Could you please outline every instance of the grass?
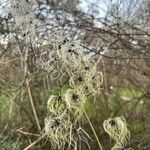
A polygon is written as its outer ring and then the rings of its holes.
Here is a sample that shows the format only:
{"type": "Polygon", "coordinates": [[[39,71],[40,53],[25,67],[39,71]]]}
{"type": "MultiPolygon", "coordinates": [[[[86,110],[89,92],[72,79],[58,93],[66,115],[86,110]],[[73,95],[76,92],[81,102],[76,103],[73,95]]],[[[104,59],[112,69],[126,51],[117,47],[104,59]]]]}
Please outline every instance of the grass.
{"type": "MultiPolygon", "coordinates": [[[[102,101],[103,101],[101,95],[95,101],[95,103],[93,98],[88,98],[86,102],[85,108],[87,111],[89,117],[94,126],[95,130],[99,137],[103,132],[102,133],[102,121],[109,116],[113,115],[109,113],[111,112],[107,112],[104,109],[104,105],[102,101]]],[[[111,95],[109,95],[110,101],[112,101],[112,105],[110,106],[112,110],[110,111],[114,113],[116,109],[118,109],[123,102],[120,97],[125,96],[125,97],[129,97],[131,99],[133,98],[142,96],[142,92],[140,90],[133,88],[113,88],[112,91],[111,95]]],[[[8,95],[2,92],[0,92],[0,120],[1,128],[5,128],[4,127],[8,121],[9,112],[10,104],[10,99],[8,95]]],[[[16,139],[12,137],[8,134],[4,135],[0,134],[0,149],[5,150],[10,149],[15,150],[19,150],[20,147],[22,143],[20,143],[19,139],[16,139]]],[[[132,135],[141,134],[143,133],[145,129],[149,129],[150,131],[150,125],[147,123],[145,123],[138,121],[136,122],[131,122],[129,123],[132,135]]],[[[43,94],[44,90],[39,91],[41,92],[36,92],[34,96],[37,97],[37,95],[40,95],[41,102],[45,97],[52,95],[59,95],[60,93],[64,94],[67,88],[68,87],[63,87],[65,88],[59,88],[49,89],[48,91],[48,95],[43,94]]],[[[40,110],[42,110],[42,113],[45,114],[47,113],[46,103],[42,102],[42,103],[39,107],[40,110]],[[45,103],[45,106],[42,105],[45,103]]],[[[41,146],[37,145],[33,147],[33,150],[40,150],[40,147],[41,146]]],[[[85,130],[88,131],[87,129],[91,130],[90,129],[89,127],[90,126],[85,124],[86,129],[85,130]]],[[[12,123],[15,127],[15,122],[10,122],[10,124],[12,123]]],[[[41,114],[39,119],[43,119],[41,114]]],[[[93,134],[90,130],[89,132],[93,134]]],[[[92,135],[93,139],[95,138],[92,135]]],[[[11,119],[13,119],[13,115],[11,119]]],[[[91,144],[93,144],[92,141],[91,144]]],[[[95,145],[91,146],[94,147],[94,146],[95,145]]]]}
{"type": "Polygon", "coordinates": [[[10,109],[9,110],[10,106],[10,103],[9,98],[5,93],[1,92],[0,93],[0,115],[1,125],[3,123],[7,123],[7,119],[5,118],[8,118],[10,109]]]}
{"type": "Polygon", "coordinates": [[[123,88],[119,87],[120,88],[113,88],[112,90],[114,95],[115,94],[116,94],[120,96],[121,97],[126,97],[130,99],[137,97],[138,97],[142,96],[143,92],[139,90],[134,88],[134,87],[127,88],[123,88]]]}
{"type": "Polygon", "coordinates": [[[0,150],[20,150],[21,148],[21,144],[19,140],[19,139],[20,138],[14,139],[14,137],[8,134],[6,135],[1,133],[0,136],[0,150]]]}

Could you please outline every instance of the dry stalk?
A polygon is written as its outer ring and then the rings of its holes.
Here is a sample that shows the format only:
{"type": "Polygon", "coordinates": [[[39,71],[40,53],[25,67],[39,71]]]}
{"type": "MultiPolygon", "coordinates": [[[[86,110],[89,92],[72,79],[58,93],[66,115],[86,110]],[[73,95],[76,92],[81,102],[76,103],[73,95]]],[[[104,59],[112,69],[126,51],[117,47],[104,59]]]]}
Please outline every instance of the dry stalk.
{"type": "Polygon", "coordinates": [[[88,122],[89,122],[90,128],[91,126],[92,132],[93,132],[99,146],[99,149],[102,150],[103,150],[102,145],[100,142],[100,140],[99,140],[93,125],[88,116],[87,112],[84,110],[84,112],[88,122]]]}
{"type": "Polygon", "coordinates": [[[30,88],[28,79],[27,78],[26,83],[27,87],[30,101],[32,109],[34,116],[34,117],[36,121],[36,122],[39,132],[41,132],[41,129],[39,121],[37,115],[34,105],[33,98],[32,99],[31,89],[30,88]]]}
{"type": "Polygon", "coordinates": [[[47,134],[43,134],[42,136],[35,141],[25,148],[22,150],[28,150],[33,147],[33,146],[39,142],[43,139],[46,138],[47,134]]]}

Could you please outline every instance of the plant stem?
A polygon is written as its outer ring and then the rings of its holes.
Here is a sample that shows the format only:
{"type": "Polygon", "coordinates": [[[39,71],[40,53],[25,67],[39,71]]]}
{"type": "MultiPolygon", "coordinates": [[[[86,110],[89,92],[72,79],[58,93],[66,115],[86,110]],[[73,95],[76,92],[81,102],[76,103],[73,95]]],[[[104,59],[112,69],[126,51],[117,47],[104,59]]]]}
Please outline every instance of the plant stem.
{"type": "Polygon", "coordinates": [[[84,110],[85,115],[89,123],[92,130],[97,141],[99,146],[100,150],[103,150],[102,146],[99,139],[98,138],[98,137],[94,128],[90,120],[86,111],[84,110]]]}
{"type": "Polygon", "coordinates": [[[28,150],[36,144],[47,136],[47,134],[43,134],[42,136],[35,141],[25,148],[22,150],[28,150]]]}
{"type": "Polygon", "coordinates": [[[28,92],[31,105],[34,116],[36,122],[39,132],[41,132],[41,129],[39,121],[37,115],[34,105],[32,96],[31,91],[29,84],[28,78],[26,81],[28,92]]]}

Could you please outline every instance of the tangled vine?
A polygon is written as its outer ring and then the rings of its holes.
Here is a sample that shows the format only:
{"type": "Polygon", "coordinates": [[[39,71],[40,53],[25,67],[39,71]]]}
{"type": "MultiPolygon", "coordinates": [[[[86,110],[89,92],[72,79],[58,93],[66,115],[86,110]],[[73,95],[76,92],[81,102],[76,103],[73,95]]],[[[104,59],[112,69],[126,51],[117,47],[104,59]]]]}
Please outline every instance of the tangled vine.
{"type": "Polygon", "coordinates": [[[65,76],[67,79],[67,84],[68,86],[64,93],[57,95],[50,95],[47,104],[48,113],[45,119],[45,132],[49,138],[53,149],[82,149],[82,145],[83,145],[90,149],[88,139],[92,139],[90,137],[82,127],[82,123],[85,121],[84,114],[86,102],[91,95],[94,99],[98,93],[99,94],[103,78],[102,72],[97,70],[97,64],[86,55],[85,54],[85,49],[81,46],[81,42],[78,40],[73,40],[68,33],[61,29],[56,30],[51,32],[47,37],[43,37],[40,41],[37,36],[37,28],[35,27],[38,23],[31,7],[29,6],[27,1],[17,0],[12,0],[11,3],[11,9],[15,22],[14,30],[22,29],[20,30],[22,31],[17,33],[21,36],[20,38],[25,40],[27,48],[30,42],[34,48],[35,54],[33,61],[36,67],[46,71],[49,74],[52,81],[56,81],[63,82],[65,76]],[[41,45],[43,46],[45,42],[45,48],[40,48],[41,45]],[[36,53],[37,48],[39,51],[36,53]],[[40,43],[35,43],[38,41],[40,43]],[[39,47],[38,44],[41,44],[39,47]]]}
{"type": "Polygon", "coordinates": [[[53,32],[48,38],[48,42],[49,46],[45,51],[41,51],[40,55],[35,58],[34,63],[36,66],[48,72],[52,80],[56,80],[60,79],[63,75],[67,75],[69,79],[68,80],[69,85],[65,92],[61,94],[57,95],[51,95],[47,103],[48,115],[45,119],[45,131],[49,138],[51,142],[54,149],[63,149],[67,147],[69,149],[81,149],[82,145],[86,145],[89,150],[90,148],[88,139],[92,139],[90,137],[82,127],[82,123],[85,119],[84,118],[84,110],[85,104],[89,96],[95,97],[100,91],[100,87],[102,83],[103,77],[101,72],[97,70],[97,64],[84,54],[84,49],[81,45],[79,41],[71,40],[68,34],[61,30],[53,32]]]}

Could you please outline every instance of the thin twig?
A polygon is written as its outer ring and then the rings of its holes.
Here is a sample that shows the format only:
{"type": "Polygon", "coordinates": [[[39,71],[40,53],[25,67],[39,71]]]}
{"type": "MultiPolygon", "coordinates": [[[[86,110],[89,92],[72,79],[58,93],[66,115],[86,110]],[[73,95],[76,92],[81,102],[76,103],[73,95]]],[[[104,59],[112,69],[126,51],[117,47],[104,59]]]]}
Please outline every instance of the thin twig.
{"type": "Polygon", "coordinates": [[[46,138],[47,134],[43,134],[42,136],[35,141],[25,148],[22,150],[28,150],[33,147],[33,146],[39,142],[43,139],[46,138]]]}
{"type": "Polygon", "coordinates": [[[40,137],[40,135],[38,134],[31,133],[23,131],[19,129],[17,130],[16,131],[25,135],[33,136],[40,137]]]}
{"type": "Polygon", "coordinates": [[[20,59],[20,57],[16,57],[18,58],[15,58],[5,62],[0,62],[0,64],[5,65],[11,63],[20,59]]]}
{"type": "Polygon", "coordinates": [[[34,117],[36,121],[37,126],[39,131],[41,132],[41,129],[37,115],[34,105],[32,96],[31,91],[29,84],[28,78],[26,81],[28,92],[31,105],[34,116],[34,117]]]}
{"type": "Polygon", "coordinates": [[[88,116],[88,115],[84,109],[84,111],[85,115],[89,123],[92,130],[97,141],[99,146],[100,150],[103,150],[102,145],[100,142],[100,140],[99,140],[95,130],[88,116]]]}
{"type": "MultiPolygon", "coordinates": [[[[29,84],[29,79],[27,78],[26,81],[27,88],[29,96],[29,98],[31,105],[35,120],[36,120],[36,122],[39,132],[41,132],[41,129],[39,121],[37,115],[34,104],[32,96],[31,91],[29,84]]],[[[28,52],[28,48],[27,47],[24,61],[24,71],[25,75],[23,76],[27,77],[27,72],[28,73],[29,73],[28,70],[28,60],[27,62],[28,58],[28,54],[29,56],[28,52]]]]}

